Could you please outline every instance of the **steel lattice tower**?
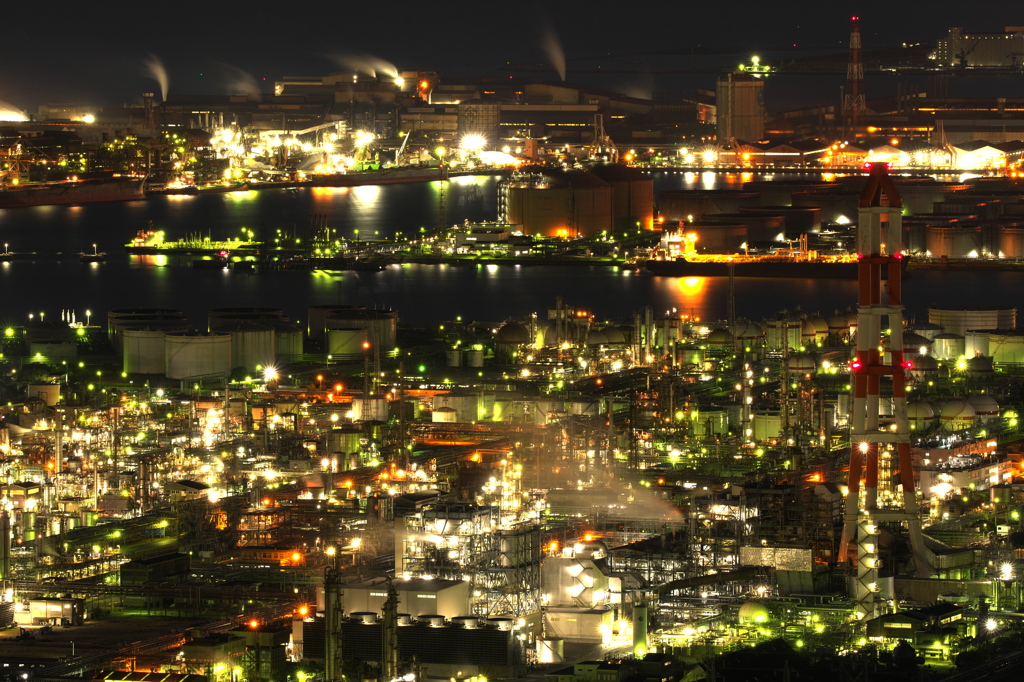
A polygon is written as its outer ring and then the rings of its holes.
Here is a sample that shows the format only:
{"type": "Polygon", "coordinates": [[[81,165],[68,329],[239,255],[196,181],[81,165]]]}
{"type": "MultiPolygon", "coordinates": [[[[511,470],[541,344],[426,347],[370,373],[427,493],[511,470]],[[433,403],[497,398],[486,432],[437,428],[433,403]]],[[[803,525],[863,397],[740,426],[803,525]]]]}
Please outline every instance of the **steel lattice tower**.
{"type": "Polygon", "coordinates": [[[864,72],[861,48],[861,38],[859,28],[859,17],[855,16],[852,19],[852,27],[849,46],[849,55],[846,86],[843,101],[843,124],[846,129],[859,126],[866,111],[866,102],[864,90],[864,72]]]}
{"type": "Polygon", "coordinates": [[[857,576],[855,594],[859,616],[863,619],[877,616],[878,568],[877,523],[891,521],[908,525],[918,578],[930,576],[920,523],[910,447],[910,434],[906,405],[906,369],[910,366],[903,354],[902,255],[899,250],[902,202],[885,164],[871,163],[868,181],[860,197],[857,235],[858,257],[858,324],[856,340],[856,357],[851,363],[853,397],[850,424],[851,448],[845,518],[839,553],[841,562],[850,557],[851,543],[856,541],[857,576]],[[894,450],[897,455],[902,496],[897,496],[887,480],[883,481],[883,507],[879,508],[879,458],[890,459],[894,450]],[[883,429],[880,423],[880,390],[883,377],[891,379],[893,400],[893,422],[883,429]],[[881,349],[883,321],[888,318],[890,356],[887,363],[881,349]],[[890,241],[889,256],[883,238],[890,241]],[[863,497],[861,493],[862,473],[864,478],[863,497]]]}

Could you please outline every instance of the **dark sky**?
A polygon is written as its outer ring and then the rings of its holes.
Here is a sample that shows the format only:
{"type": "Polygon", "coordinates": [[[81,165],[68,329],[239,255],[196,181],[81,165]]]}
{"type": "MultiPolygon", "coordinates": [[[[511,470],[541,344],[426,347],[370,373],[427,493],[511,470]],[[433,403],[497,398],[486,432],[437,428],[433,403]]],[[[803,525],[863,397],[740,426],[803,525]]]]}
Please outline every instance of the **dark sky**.
{"type": "MultiPolygon", "coordinates": [[[[435,69],[444,74],[501,75],[502,64],[546,60],[541,37],[549,24],[562,43],[568,63],[569,81],[578,59],[609,53],[640,53],[699,45],[743,48],[751,53],[791,45],[846,49],[850,14],[860,14],[865,48],[934,40],[956,24],[971,30],[1000,31],[1004,25],[1024,24],[1024,15],[1008,16],[1002,3],[905,0],[871,4],[802,0],[699,2],[640,0],[571,0],[498,3],[474,0],[360,2],[306,0],[302,2],[251,3],[214,1],[162,2],[96,0],[91,2],[19,3],[16,13],[6,10],[0,48],[0,100],[33,112],[40,103],[67,101],[98,105],[138,102],[141,91],[158,88],[143,66],[149,52],[158,56],[168,68],[171,93],[214,93],[240,90],[244,72],[251,74],[267,93],[281,75],[318,75],[339,69],[325,54],[371,54],[404,69],[435,69]]],[[[656,57],[658,66],[671,67],[673,57],[656,57]]],[[[643,66],[649,59],[640,54],[633,58],[643,66]]]]}

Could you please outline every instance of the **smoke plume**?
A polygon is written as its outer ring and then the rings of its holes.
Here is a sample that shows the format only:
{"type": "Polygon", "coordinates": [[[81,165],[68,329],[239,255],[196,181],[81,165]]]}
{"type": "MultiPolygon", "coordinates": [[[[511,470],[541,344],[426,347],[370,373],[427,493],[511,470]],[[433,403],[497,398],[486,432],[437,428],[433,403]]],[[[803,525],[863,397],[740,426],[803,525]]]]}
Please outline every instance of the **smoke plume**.
{"type": "Polygon", "coordinates": [[[263,98],[259,83],[253,75],[242,69],[226,63],[220,63],[219,65],[225,72],[226,86],[231,94],[244,95],[249,99],[253,101],[259,101],[263,98]]]}
{"type": "Polygon", "coordinates": [[[397,67],[384,59],[365,53],[343,53],[325,55],[341,68],[373,77],[384,76],[394,78],[399,75],[397,67]]]}
{"type": "Polygon", "coordinates": [[[144,64],[146,68],[148,75],[154,79],[160,86],[161,97],[161,101],[166,101],[168,94],[169,84],[169,80],[167,72],[161,60],[155,54],[149,54],[144,64]]]}
{"type": "Polygon", "coordinates": [[[540,40],[542,49],[562,81],[566,81],[566,60],[563,48],[561,42],[550,21],[546,19],[542,19],[540,40]]]}
{"type": "Polygon", "coordinates": [[[0,100],[0,121],[25,121],[29,120],[26,114],[16,107],[0,100]]]}

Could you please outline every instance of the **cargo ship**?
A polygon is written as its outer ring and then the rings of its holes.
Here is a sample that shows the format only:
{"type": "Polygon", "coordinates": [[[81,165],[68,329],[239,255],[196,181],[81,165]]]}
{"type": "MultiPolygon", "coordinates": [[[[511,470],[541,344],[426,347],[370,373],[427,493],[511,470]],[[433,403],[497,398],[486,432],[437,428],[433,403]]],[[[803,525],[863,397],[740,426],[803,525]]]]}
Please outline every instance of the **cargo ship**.
{"type": "Polygon", "coordinates": [[[314,187],[343,187],[367,185],[389,184],[423,182],[446,179],[448,175],[447,169],[432,167],[404,167],[346,173],[313,174],[308,177],[314,187]]]}
{"type": "Polygon", "coordinates": [[[168,242],[164,240],[164,232],[151,229],[139,230],[134,240],[124,245],[125,249],[129,254],[140,255],[217,255],[237,251],[246,251],[254,253],[263,244],[259,241],[235,239],[221,240],[215,240],[197,235],[181,240],[168,242]]]}
{"type": "Polygon", "coordinates": [[[0,185],[0,208],[9,208],[48,205],[66,205],[88,203],[137,200],[144,197],[144,178],[128,177],[113,177],[108,178],[84,179],[50,183],[36,183],[17,185],[0,185]]]}
{"type": "Polygon", "coordinates": [[[643,267],[654,275],[677,277],[728,277],[732,266],[734,276],[746,278],[799,278],[856,279],[858,272],[856,256],[815,257],[811,258],[791,255],[767,255],[759,256],[737,255],[690,255],[670,260],[646,260],[643,267]]]}

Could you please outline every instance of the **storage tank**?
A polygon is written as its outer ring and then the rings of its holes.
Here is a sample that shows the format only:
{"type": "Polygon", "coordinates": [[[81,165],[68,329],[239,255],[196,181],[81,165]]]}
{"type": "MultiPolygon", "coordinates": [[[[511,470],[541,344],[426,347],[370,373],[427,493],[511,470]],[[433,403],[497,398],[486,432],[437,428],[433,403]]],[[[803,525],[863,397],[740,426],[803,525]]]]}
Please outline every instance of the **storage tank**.
{"type": "MultiPolygon", "coordinates": [[[[327,455],[346,455],[355,452],[359,452],[361,448],[361,440],[364,436],[362,429],[355,427],[342,427],[333,429],[327,433],[326,446],[327,455]]],[[[339,458],[339,466],[343,466],[344,460],[339,458]]]]}
{"type": "Polygon", "coordinates": [[[304,352],[303,343],[303,332],[299,326],[282,320],[274,320],[267,323],[274,329],[277,354],[278,361],[287,363],[300,360],[304,352]]]}
{"type": "Polygon", "coordinates": [[[983,356],[989,356],[989,343],[990,331],[975,331],[968,331],[964,334],[965,340],[965,355],[968,357],[983,356]]]}
{"type": "Polygon", "coordinates": [[[908,422],[911,430],[922,431],[928,431],[936,422],[936,417],[935,412],[931,405],[925,401],[916,400],[908,402],[907,407],[907,412],[908,422]]]}
{"type": "Polygon", "coordinates": [[[942,405],[939,416],[940,422],[943,428],[947,430],[959,430],[969,428],[973,425],[975,418],[975,413],[973,408],[966,400],[958,399],[952,399],[947,401],[942,405]]]}
{"type": "Polygon", "coordinates": [[[363,345],[367,340],[366,330],[361,328],[338,328],[328,330],[326,334],[326,345],[325,349],[327,353],[336,357],[354,356],[363,354],[366,350],[363,345]]]}
{"type": "Polygon", "coordinates": [[[184,315],[181,310],[168,308],[129,308],[125,309],[116,309],[107,312],[108,335],[113,338],[116,329],[120,326],[122,322],[131,319],[142,317],[151,318],[151,317],[184,319],[184,315]]]}
{"type": "Polygon", "coordinates": [[[446,363],[448,367],[461,367],[463,360],[463,353],[461,349],[454,348],[456,349],[448,349],[446,352],[446,363]]]}
{"type": "Polygon", "coordinates": [[[484,364],[484,351],[481,349],[472,348],[464,352],[464,355],[467,367],[474,368],[482,368],[484,364]]]}
{"type": "Polygon", "coordinates": [[[976,258],[982,255],[982,238],[980,226],[946,225],[930,225],[925,228],[925,237],[926,255],[931,258],[939,258],[943,257],[960,259],[969,258],[976,258]]]}
{"type": "Polygon", "coordinates": [[[457,413],[453,408],[442,406],[433,410],[432,415],[432,422],[437,423],[457,423],[457,413]]]}
{"type": "Polygon", "coordinates": [[[821,232],[821,209],[814,206],[759,206],[757,207],[743,207],[739,208],[739,213],[750,212],[757,214],[769,213],[782,216],[785,220],[785,238],[795,238],[802,234],[821,232]]]}
{"type": "Polygon", "coordinates": [[[1009,307],[964,306],[956,307],[930,306],[928,310],[929,322],[943,327],[946,332],[963,335],[967,330],[1007,330],[1016,328],[1016,308],[1009,307]]]}
{"type": "Polygon", "coordinates": [[[1020,259],[1024,258],[1024,227],[1012,226],[1002,226],[999,230],[999,250],[998,254],[999,258],[1014,259],[1020,259]]]}
{"type": "Polygon", "coordinates": [[[743,245],[748,242],[747,226],[743,223],[732,223],[708,222],[702,220],[688,223],[685,231],[695,233],[697,237],[695,247],[698,253],[709,253],[713,254],[736,253],[742,250],[743,245]]]}
{"type": "Polygon", "coordinates": [[[129,374],[151,374],[162,375],[166,370],[165,345],[165,331],[124,329],[122,333],[123,357],[123,371],[129,374]]]}
{"type": "Polygon", "coordinates": [[[264,368],[274,366],[277,358],[276,337],[275,330],[271,325],[255,321],[225,321],[217,324],[212,331],[231,334],[232,363],[234,367],[243,367],[248,371],[253,371],[258,367],[264,368]]]}
{"type": "Polygon", "coordinates": [[[975,418],[977,423],[983,423],[994,420],[999,418],[1000,412],[1000,407],[998,403],[992,396],[984,394],[976,394],[971,396],[967,400],[968,404],[972,407],[975,413],[975,418]]]}
{"type": "Polygon", "coordinates": [[[566,238],[591,237],[613,230],[613,193],[610,185],[590,172],[578,170],[545,170],[537,173],[515,174],[499,183],[499,204],[504,207],[499,216],[499,222],[521,225],[524,234],[566,238]]]}
{"type": "Polygon", "coordinates": [[[619,232],[638,229],[649,230],[654,229],[654,182],[652,177],[638,169],[621,164],[604,163],[591,166],[591,172],[611,186],[612,192],[612,218],[615,231],[619,232]]]}
{"type": "Polygon", "coordinates": [[[118,314],[112,319],[108,319],[108,331],[114,347],[119,354],[123,352],[123,332],[128,329],[170,332],[181,332],[189,330],[188,320],[180,314],[164,313],[128,315],[122,311],[123,314],[118,314]]]}
{"type": "Polygon", "coordinates": [[[319,305],[311,306],[307,308],[308,321],[307,334],[310,339],[319,340],[324,340],[327,326],[326,321],[329,316],[336,313],[358,310],[366,310],[364,306],[332,304],[319,305]]]}
{"type": "Polygon", "coordinates": [[[1024,363],[1024,332],[1013,330],[1000,330],[989,332],[989,349],[994,362],[998,364],[1010,363],[1015,364],[1024,363]]]}
{"type": "Polygon", "coordinates": [[[229,374],[232,368],[231,335],[213,332],[173,332],[165,335],[165,352],[166,366],[165,375],[171,379],[178,379],[229,374]]]}
{"type": "Polygon", "coordinates": [[[385,422],[389,419],[388,401],[381,397],[371,397],[365,398],[358,398],[353,399],[352,403],[353,421],[376,421],[385,422]]]}
{"type": "Polygon", "coordinates": [[[389,351],[395,348],[397,335],[397,312],[384,310],[358,309],[354,310],[336,311],[328,314],[325,320],[325,327],[328,334],[333,329],[350,329],[357,328],[365,330],[366,339],[373,347],[389,351]]]}
{"type": "Polygon", "coordinates": [[[716,214],[738,214],[741,207],[754,207],[759,199],[759,193],[739,190],[720,189],[722,190],[667,190],[658,193],[659,214],[669,223],[690,222],[701,217],[716,214]]]}
{"type": "Polygon", "coordinates": [[[215,331],[218,325],[229,322],[258,322],[279,321],[287,323],[288,319],[282,309],[268,307],[229,307],[212,309],[208,311],[207,331],[215,331]]]}
{"type": "Polygon", "coordinates": [[[936,357],[943,360],[954,360],[961,357],[965,354],[965,338],[959,334],[945,333],[936,336],[933,341],[933,352],[936,357]]]}

